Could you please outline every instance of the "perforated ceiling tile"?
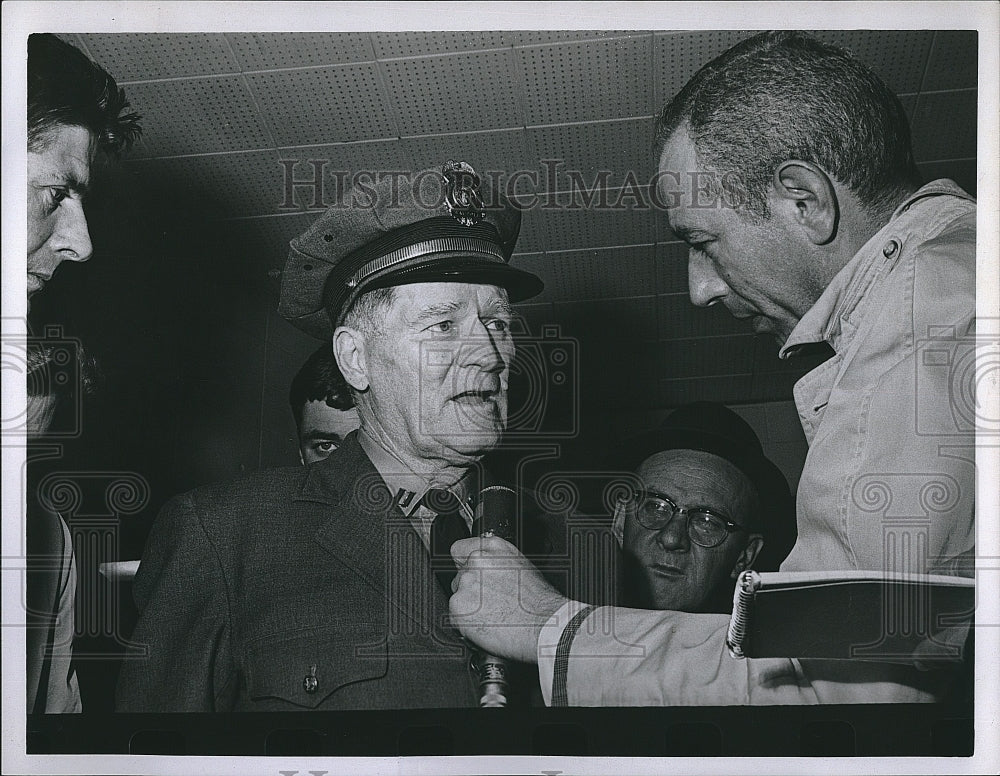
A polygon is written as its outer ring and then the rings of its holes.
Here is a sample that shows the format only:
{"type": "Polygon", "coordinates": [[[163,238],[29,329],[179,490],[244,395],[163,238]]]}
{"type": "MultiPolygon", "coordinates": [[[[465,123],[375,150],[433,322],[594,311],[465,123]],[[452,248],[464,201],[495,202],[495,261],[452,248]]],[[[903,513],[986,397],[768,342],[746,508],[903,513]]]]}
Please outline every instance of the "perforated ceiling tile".
{"type": "Polygon", "coordinates": [[[658,405],[664,407],[676,407],[694,401],[703,400],[730,403],[745,401],[752,396],[752,381],[750,375],[733,375],[733,376],[686,379],[662,380],[659,383],[658,405]]]}
{"type": "Polygon", "coordinates": [[[224,34],[190,33],[127,33],[107,34],[88,33],[80,35],[91,55],[119,81],[140,81],[149,79],[237,73],[240,69],[230,53],[224,34]]]}
{"type": "Polygon", "coordinates": [[[633,37],[517,49],[519,87],[524,96],[528,125],[534,125],[645,116],[651,115],[651,36],[633,37]]]}
{"type": "Polygon", "coordinates": [[[127,95],[133,107],[144,116],[142,138],[131,153],[136,156],[181,155],[221,151],[254,150],[269,147],[271,142],[263,121],[240,76],[220,77],[130,84],[127,89],[127,95]]]}
{"type": "Polygon", "coordinates": [[[579,392],[581,404],[606,412],[611,408],[626,407],[630,408],[655,406],[659,356],[658,342],[642,339],[637,335],[610,340],[580,339],[578,347],[580,366],[579,392]]]}
{"type": "Polygon", "coordinates": [[[652,121],[648,119],[633,120],[528,128],[529,153],[539,174],[541,190],[551,190],[550,171],[554,169],[556,190],[567,192],[571,187],[584,190],[609,186],[622,186],[629,175],[642,186],[651,180],[655,167],[650,150],[652,134],[652,121]],[[549,165],[541,165],[542,159],[549,160],[549,165]]]}
{"type": "Polygon", "coordinates": [[[300,208],[318,210],[344,202],[344,189],[357,182],[367,185],[393,173],[410,173],[415,169],[409,154],[399,140],[381,141],[280,149],[280,157],[287,162],[295,162],[284,175],[291,175],[292,187],[291,202],[300,208]],[[316,185],[317,166],[313,162],[318,163],[320,183],[316,185]]]}
{"type": "Polygon", "coordinates": [[[543,30],[527,31],[513,31],[513,41],[515,46],[535,45],[584,40],[602,40],[610,38],[648,35],[649,31],[611,30],[543,30]]]}
{"type": "Polygon", "coordinates": [[[917,94],[899,95],[900,100],[908,119],[912,125],[913,118],[917,100],[917,94]]]}
{"type": "Polygon", "coordinates": [[[262,110],[270,123],[278,146],[306,145],[394,137],[396,133],[381,91],[374,62],[299,70],[253,73],[246,76],[262,110]]]}
{"type": "Polygon", "coordinates": [[[544,327],[555,326],[552,304],[546,303],[536,303],[532,302],[513,305],[513,314],[515,318],[521,317],[520,321],[512,321],[512,328],[515,333],[515,337],[540,337],[544,327]]]}
{"type": "Polygon", "coordinates": [[[746,323],[737,320],[721,305],[704,308],[695,306],[691,301],[688,292],[658,296],[659,328],[659,338],[664,339],[673,339],[747,334],[750,330],[746,323]]]}
{"type": "MultiPolygon", "coordinates": [[[[623,209],[588,208],[572,209],[563,206],[548,210],[542,197],[532,206],[526,208],[522,218],[522,236],[519,242],[519,249],[525,251],[548,250],[566,250],[578,248],[594,248],[650,244],[654,242],[654,229],[652,211],[627,206],[623,209]]],[[[612,192],[612,202],[618,196],[618,192],[612,192]]]]}
{"type": "Polygon", "coordinates": [[[752,36],[752,31],[722,31],[686,32],[656,34],[654,41],[654,112],[659,110],[667,100],[672,99],[695,73],[704,65],[743,39],[752,36]]]}
{"type": "Polygon", "coordinates": [[[411,31],[407,32],[385,32],[372,34],[372,41],[376,55],[380,59],[397,58],[441,54],[452,52],[501,48],[510,46],[512,42],[511,33],[502,31],[442,31],[424,32],[411,31]]]}
{"type": "Polygon", "coordinates": [[[260,152],[184,157],[165,159],[137,160],[127,163],[146,178],[151,186],[168,181],[182,191],[188,192],[191,201],[197,201],[207,219],[227,218],[278,213],[283,197],[283,176],[277,152],[271,150],[260,152]]]}
{"type": "Polygon", "coordinates": [[[553,303],[554,314],[565,335],[579,338],[583,343],[599,343],[591,347],[613,349],[617,344],[629,339],[652,339],[656,330],[656,307],[655,296],[612,300],[595,300],[583,302],[571,301],[553,303]]]}
{"type": "Polygon", "coordinates": [[[523,129],[483,132],[409,138],[404,138],[402,142],[411,155],[416,169],[439,168],[449,160],[466,161],[482,176],[489,178],[508,197],[527,191],[536,190],[530,177],[516,175],[519,170],[530,169],[526,147],[526,137],[523,129]]]}
{"type": "Polygon", "coordinates": [[[969,194],[976,196],[977,192],[977,164],[975,159],[967,160],[953,160],[919,164],[918,166],[926,182],[942,178],[947,178],[953,180],[969,194]]]}
{"type": "Polygon", "coordinates": [[[86,49],[82,42],[79,34],[73,33],[53,33],[56,37],[65,42],[68,43],[76,48],[80,49],[86,53],[86,49]]]}
{"type": "Polygon", "coordinates": [[[936,31],[934,35],[934,40],[922,86],[922,91],[927,91],[960,88],[976,88],[978,81],[978,36],[976,31],[936,31]]]}
{"type": "Polygon", "coordinates": [[[684,243],[674,242],[658,243],[655,249],[655,261],[657,277],[656,291],[660,294],[688,293],[688,275],[687,271],[688,255],[688,248],[684,243]]]}
{"type": "Polygon", "coordinates": [[[753,360],[753,336],[748,334],[717,337],[707,337],[683,340],[664,340],[659,343],[663,351],[661,379],[665,379],[751,373],[753,360]]]}
{"type": "Polygon", "coordinates": [[[238,60],[244,70],[260,70],[315,66],[368,61],[374,58],[369,33],[328,33],[231,33],[227,35],[238,60]]]}
{"type": "Polygon", "coordinates": [[[844,30],[840,31],[818,31],[813,34],[820,39],[848,49],[877,72],[895,93],[913,92],[920,89],[921,80],[930,50],[933,33],[919,30],[844,30]]]}
{"type": "Polygon", "coordinates": [[[414,59],[395,60],[380,63],[402,136],[505,128],[523,126],[524,121],[514,92],[510,49],[414,59]]]}
{"type": "Polygon", "coordinates": [[[917,161],[930,161],[974,157],[976,153],[977,121],[977,90],[966,90],[925,94],[919,96],[913,120],[912,132],[915,157],[917,161]]]}
{"type": "Polygon", "coordinates": [[[289,251],[289,242],[295,237],[305,232],[318,218],[319,213],[311,212],[268,217],[261,217],[235,220],[224,222],[224,228],[234,235],[233,239],[240,244],[255,247],[261,256],[266,257],[268,265],[273,269],[279,269],[283,267],[289,251]]]}
{"type": "Polygon", "coordinates": [[[534,263],[533,271],[537,271],[546,281],[546,288],[542,298],[554,301],[570,301],[603,300],[646,295],[655,284],[655,269],[652,258],[653,245],[635,247],[552,253],[546,254],[534,263]]]}
{"type": "Polygon", "coordinates": [[[752,376],[750,389],[747,396],[755,401],[762,401],[769,402],[791,400],[794,396],[794,385],[798,379],[797,375],[790,373],[776,372],[772,373],[756,373],[752,376]]]}

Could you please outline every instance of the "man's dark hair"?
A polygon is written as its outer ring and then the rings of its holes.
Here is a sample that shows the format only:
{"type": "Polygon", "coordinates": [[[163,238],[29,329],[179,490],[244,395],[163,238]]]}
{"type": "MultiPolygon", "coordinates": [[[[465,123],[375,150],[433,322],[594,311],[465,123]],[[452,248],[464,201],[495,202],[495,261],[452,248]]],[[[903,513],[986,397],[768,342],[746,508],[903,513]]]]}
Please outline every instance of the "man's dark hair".
{"type": "Polygon", "coordinates": [[[342,375],[335,360],[330,343],[325,343],[309,357],[292,381],[289,396],[289,401],[297,428],[301,431],[302,414],[303,408],[306,402],[323,400],[331,408],[344,411],[354,408],[355,404],[349,386],[342,375]]]}
{"type": "Polygon", "coordinates": [[[766,32],[744,40],[703,67],[663,109],[657,119],[654,148],[658,160],[668,139],[682,126],[687,126],[702,166],[737,183],[740,208],[762,219],[770,216],[766,195],[778,164],[790,159],[813,162],[850,189],[874,215],[895,207],[904,196],[920,185],[921,177],[913,157],[908,119],[898,98],[872,70],[848,52],[799,32],[766,32]]]}
{"type": "Polygon", "coordinates": [[[87,129],[97,141],[97,147],[115,156],[127,149],[140,136],[139,115],[134,112],[122,113],[129,105],[124,91],[108,73],[73,46],[50,34],[31,34],[28,41],[28,150],[39,151],[45,148],[48,133],[57,126],[77,126],[87,129]]]}

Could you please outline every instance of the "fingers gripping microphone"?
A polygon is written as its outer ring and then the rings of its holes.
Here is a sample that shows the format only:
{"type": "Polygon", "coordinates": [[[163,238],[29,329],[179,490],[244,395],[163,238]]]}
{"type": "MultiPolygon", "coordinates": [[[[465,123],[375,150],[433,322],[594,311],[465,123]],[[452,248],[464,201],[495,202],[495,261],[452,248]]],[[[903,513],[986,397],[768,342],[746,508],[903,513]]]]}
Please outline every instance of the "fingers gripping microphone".
{"type": "MultiPolygon", "coordinates": [[[[513,489],[502,485],[491,485],[482,489],[472,528],[472,533],[481,537],[496,536],[516,544],[515,518],[517,503],[517,495],[513,489]]],[[[480,651],[476,660],[481,697],[480,707],[506,707],[508,685],[506,665],[504,659],[480,651]]]]}

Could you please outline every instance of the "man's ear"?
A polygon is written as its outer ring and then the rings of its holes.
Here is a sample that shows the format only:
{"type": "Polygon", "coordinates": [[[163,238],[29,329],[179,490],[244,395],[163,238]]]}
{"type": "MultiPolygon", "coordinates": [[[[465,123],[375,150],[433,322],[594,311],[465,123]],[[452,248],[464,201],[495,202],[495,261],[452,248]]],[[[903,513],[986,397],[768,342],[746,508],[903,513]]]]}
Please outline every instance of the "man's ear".
{"type": "Polygon", "coordinates": [[[764,541],[762,535],[751,532],[747,544],[741,552],[733,569],[730,574],[731,578],[736,579],[740,573],[750,568],[763,547],[764,541]]]}
{"type": "Polygon", "coordinates": [[[369,381],[367,369],[367,343],[363,334],[358,330],[344,326],[336,328],[333,337],[333,352],[338,365],[345,379],[355,390],[364,391],[369,387],[369,381]]]}
{"type": "Polygon", "coordinates": [[[774,194],[782,204],[787,205],[787,211],[813,244],[822,245],[828,243],[836,236],[840,212],[839,203],[835,187],[827,174],[815,164],[798,160],[788,160],[781,163],[774,172],[773,183],[774,194]]]}

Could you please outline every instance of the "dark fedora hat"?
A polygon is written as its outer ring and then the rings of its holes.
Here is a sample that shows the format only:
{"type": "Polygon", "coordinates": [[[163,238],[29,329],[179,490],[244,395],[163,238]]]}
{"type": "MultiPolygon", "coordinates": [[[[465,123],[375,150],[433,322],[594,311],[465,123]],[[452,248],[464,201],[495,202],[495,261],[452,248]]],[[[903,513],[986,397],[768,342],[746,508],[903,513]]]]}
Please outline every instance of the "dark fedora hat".
{"type": "Polygon", "coordinates": [[[294,326],[314,337],[328,340],[353,302],[363,293],[376,288],[420,282],[465,282],[495,285],[506,289],[512,302],[522,301],[542,291],[544,284],[537,276],[509,265],[520,227],[520,211],[497,191],[485,189],[477,172],[468,163],[449,161],[440,168],[425,170],[409,175],[396,172],[370,176],[358,175],[340,198],[305,233],[292,240],[282,276],[279,313],[294,326]]]}
{"type": "Polygon", "coordinates": [[[754,565],[760,571],[775,571],[790,551],[797,538],[795,504],[785,476],[764,454],[760,440],[750,425],[736,413],[724,405],[716,402],[699,401],[676,408],[657,429],[627,440],[623,447],[624,463],[633,470],[652,455],[669,450],[685,449],[703,451],[727,460],[747,476],[757,490],[759,503],[758,514],[752,516],[748,527],[764,536],[764,546],[754,565]]]}

